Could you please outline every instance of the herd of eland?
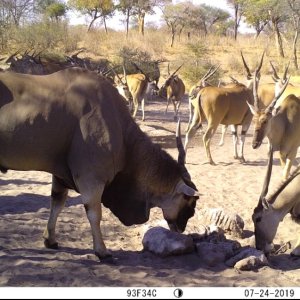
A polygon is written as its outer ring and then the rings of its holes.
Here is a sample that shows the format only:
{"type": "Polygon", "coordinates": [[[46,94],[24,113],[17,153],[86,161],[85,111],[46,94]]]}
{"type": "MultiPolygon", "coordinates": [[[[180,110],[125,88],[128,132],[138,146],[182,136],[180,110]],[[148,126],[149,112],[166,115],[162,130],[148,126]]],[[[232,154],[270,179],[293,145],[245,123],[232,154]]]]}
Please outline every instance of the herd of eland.
{"type": "MultiPolygon", "coordinates": [[[[208,82],[220,66],[210,69],[191,89],[189,95],[189,121],[186,129],[185,144],[181,141],[180,119],[177,126],[176,137],[178,152],[177,161],[146,135],[135,121],[140,103],[142,107],[142,121],[145,121],[145,101],[147,90],[151,86],[151,92],[164,94],[167,102],[165,114],[171,101],[174,107],[174,120],[178,120],[180,106],[184,98],[186,87],[179,75],[180,66],[171,74],[168,67],[168,75],[161,86],[136,64],[132,63],[138,72],[128,75],[124,66],[122,75],[116,72],[114,68],[102,70],[75,55],[66,58],[64,63],[43,63],[38,55],[23,54],[20,60],[15,52],[6,61],[11,67],[0,72],[0,171],[5,174],[8,170],[43,171],[52,174],[51,206],[49,219],[43,236],[46,248],[57,248],[56,231],[57,219],[65,204],[69,188],[80,193],[92,233],[94,251],[101,261],[112,258],[103,241],[101,230],[101,204],[110,209],[125,226],[145,223],[149,218],[150,208],[160,207],[171,231],[183,232],[189,219],[194,215],[199,192],[186,167],[188,145],[198,129],[206,123],[203,140],[208,162],[215,166],[210,150],[211,140],[219,125],[222,124],[222,145],[227,126],[231,126],[234,148],[234,158],[245,164],[244,149],[246,133],[252,123],[254,128],[252,146],[255,150],[261,145],[264,138],[268,137],[269,155],[266,176],[261,195],[252,217],[255,229],[256,247],[268,254],[280,222],[288,212],[296,220],[300,218],[300,192],[299,185],[300,175],[299,166],[290,174],[300,143],[300,87],[290,84],[287,66],[281,79],[271,61],[274,83],[259,84],[265,53],[263,53],[254,72],[251,72],[241,51],[242,62],[246,72],[246,84],[233,79],[231,84],[215,86],[208,82]],[[279,151],[281,164],[284,170],[282,184],[267,198],[267,193],[271,177],[274,151],[279,151]],[[241,136],[239,141],[237,127],[241,125],[241,136]]],[[[300,257],[300,237],[292,254],[300,257]]]]}

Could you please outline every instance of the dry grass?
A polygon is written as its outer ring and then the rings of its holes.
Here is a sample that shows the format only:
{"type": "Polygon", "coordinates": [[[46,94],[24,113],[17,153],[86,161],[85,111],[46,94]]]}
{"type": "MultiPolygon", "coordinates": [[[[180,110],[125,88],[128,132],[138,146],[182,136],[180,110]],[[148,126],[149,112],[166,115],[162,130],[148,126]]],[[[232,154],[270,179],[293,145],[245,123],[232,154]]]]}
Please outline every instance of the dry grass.
{"type": "MultiPolygon", "coordinates": [[[[283,72],[285,66],[291,58],[291,52],[290,45],[286,40],[284,44],[285,48],[286,58],[279,58],[272,38],[262,36],[255,40],[252,36],[239,36],[237,41],[230,37],[212,36],[201,37],[193,36],[189,41],[185,35],[182,36],[180,41],[176,40],[174,46],[170,48],[170,34],[165,31],[153,31],[146,30],[144,37],[139,35],[137,31],[131,30],[127,39],[124,32],[110,32],[107,35],[103,30],[82,34],[82,44],[91,52],[107,58],[112,61],[118,60],[118,54],[121,49],[126,46],[148,52],[153,59],[165,59],[170,61],[170,70],[174,69],[181,63],[193,62],[197,59],[205,64],[220,64],[222,71],[223,80],[228,80],[228,74],[242,79],[243,81],[244,69],[240,55],[240,51],[242,51],[251,70],[254,70],[263,51],[267,51],[262,69],[262,73],[269,77],[271,70],[268,61],[272,60],[277,67],[279,75],[283,72]],[[205,54],[201,57],[194,57],[194,53],[188,51],[188,44],[200,45],[206,49],[205,54]]],[[[167,63],[161,65],[161,72],[163,77],[167,76],[167,63]]],[[[297,75],[296,71],[291,64],[290,69],[291,75],[297,75]]],[[[189,87],[192,83],[187,78],[183,78],[189,87]]],[[[300,78],[296,77],[291,80],[299,83],[300,78]]]]}
{"type": "MultiPolygon", "coordinates": [[[[154,30],[146,29],[144,37],[135,30],[130,29],[128,39],[124,31],[122,32],[109,30],[107,35],[103,29],[96,29],[90,32],[83,26],[68,27],[64,32],[66,35],[59,43],[49,50],[60,54],[73,53],[78,49],[82,48],[87,49],[80,55],[89,57],[93,59],[106,59],[116,64],[120,63],[120,52],[125,46],[145,52],[150,56],[152,60],[165,60],[169,61],[171,71],[184,63],[180,73],[188,88],[198,80],[198,78],[193,79],[193,74],[201,74],[211,65],[215,65],[220,64],[220,71],[218,75],[222,81],[228,81],[228,75],[231,75],[240,80],[244,81],[244,69],[240,55],[240,51],[242,51],[251,70],[254,70],[263,51],[266,50],[266,56],[262,69],[262,73],[266,76],[266,81],[271,80],[270,75],[271,71],[269,61],[273,61],[280,75],[292,56],[291,42],[284,40],[284,50],[287,57],[281,58],[278,56],[273,37],[261,36],[256,40],[251,36],[246,36],[239,35],[237,41],[230,37],[208,35],[207,37],[192,35],[190,41],[185,33],[182,34],[180,40],[176,37],[174,46],[170,48],[170,34],[166,29],[154,30]],[[199,66],[197,70],[195,72],[195,66],[199,66]],[[199,50],[198,53],[195,48],[199,50]]],[[[40,34],[41,30],[28,34],[26,42],[28,43],[32,40],[38,41],[43,44],[43,36],[35,37],[33,36],[40,34]]],[[[295,70],[294,66],[290,65],[290,72],[293,76],[291,81],[300,83],[300,72],[295,70]]],[[[168,63],[164,63],[160,65],[162,79],[167,76],[167,69],[168,63]]],[[[28,49],[28,45],[20,45],[22,39],[20,38],[18,48],[28,49]]],[[[44,38],[50,38],[48,33],[44,38]]],[[[7,52],[13,52],[13,47],[7,52]]],[[[300,58],[300,50],[298,55],[300,58]]],[[[23,39],[25,43],[25,37],[23,39]]]]}

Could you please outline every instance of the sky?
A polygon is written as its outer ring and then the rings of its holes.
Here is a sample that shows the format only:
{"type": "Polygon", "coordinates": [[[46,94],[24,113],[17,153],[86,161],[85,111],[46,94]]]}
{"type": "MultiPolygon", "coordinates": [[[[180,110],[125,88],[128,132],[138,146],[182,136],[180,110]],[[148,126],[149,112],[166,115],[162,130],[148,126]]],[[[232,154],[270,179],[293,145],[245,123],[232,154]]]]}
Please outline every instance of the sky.
{"type": "MultiPolygon", "coordinates": [[[[210,6],[214,6],[225,10],[232,14],[233,16],[233,9],[228,5],[226,0],[193,0],[192,2],[197,5],[201,4],[205,4],[210,6]]],[[[107,21],[107,26],[111,28],[113,28],[117,30],[125,30],[125,26],[123,22],[120,20],[123,16],[118,15],[117,16],[108,20],[107,21]]],[[[69,15],[70,19],[70,23],[71,25],[82,24],[87,24],[89,23],[86,19],[85,17],[81,17],[77,16],[72,13],[70,14],[69,15]]],[[[154,23],[160,20],[159,10],[158,9],[157,14],[153,15],[146,15],[145,20],[146,26],[148,22],[154,23]]],[[[244,32],[254,32],[254,30],[252,30],[245,24],[241,22],[240,26],[239,31],[244,32]]],[[[173,0],[173,3],[180,2],[184,2],[182,1],[175,1],[173,0]]]]}

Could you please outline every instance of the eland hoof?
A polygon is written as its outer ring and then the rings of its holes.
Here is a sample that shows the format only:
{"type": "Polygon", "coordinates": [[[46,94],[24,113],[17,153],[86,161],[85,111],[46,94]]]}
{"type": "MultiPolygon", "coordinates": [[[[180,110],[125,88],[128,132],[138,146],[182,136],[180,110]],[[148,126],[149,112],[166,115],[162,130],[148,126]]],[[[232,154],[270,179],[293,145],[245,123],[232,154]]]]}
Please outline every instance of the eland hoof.
{"type": "Polygon", "coordinates": [[[104,255],[101,255],[97,252],[95,252],[95,254],[99,259],[100,263],[104,264],[115,265],[117,261],[116,260],[112,255],[110,252],[108,252],[104,255]]]}
{"type": "Polygon", "coordinates": [[[245,161],[244,157],[240,157],[239,159],[241,163],[246,163],[246,159],[245,161]]]}
{"type": "Polygon", "coordinates": [[[53,243],[50,243],[48,239],[45,239],[44,242],[45,247],[49,249],[58,249],[58,244],[57,242],[53,243]]]}
{"type": "Polygon", "coordinates": [[[110,257],[107,257],[99,259],[101,264],[113,265],[117,265],[117,259],[112,256],[108,256],[110,257]]]}

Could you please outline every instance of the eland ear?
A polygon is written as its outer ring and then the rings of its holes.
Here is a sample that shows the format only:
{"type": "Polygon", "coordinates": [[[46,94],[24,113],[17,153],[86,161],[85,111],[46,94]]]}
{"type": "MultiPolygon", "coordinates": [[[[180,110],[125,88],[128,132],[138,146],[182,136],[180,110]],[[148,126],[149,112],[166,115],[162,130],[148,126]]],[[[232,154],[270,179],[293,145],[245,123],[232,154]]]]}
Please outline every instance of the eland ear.
{"type": "Polygon", "coordinates": [[[198,196],[199,198],[200,194],[200,193],[194,189],[190,187],[183,182],[181,180],[181,182],[177,184],[176,189],[177,193],[182,193],[188,196],[198,196]]]}

